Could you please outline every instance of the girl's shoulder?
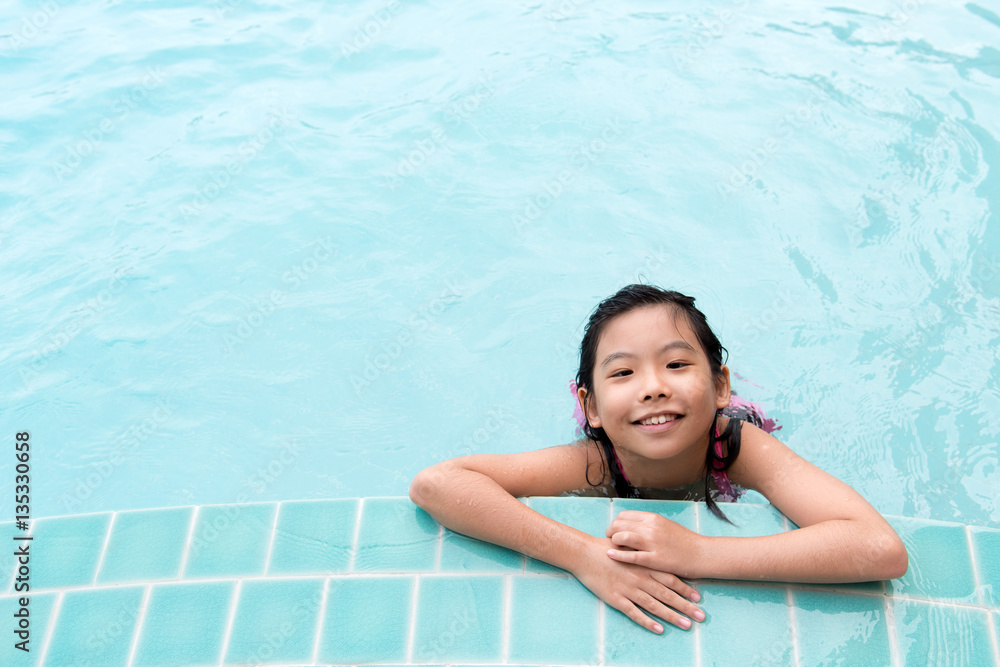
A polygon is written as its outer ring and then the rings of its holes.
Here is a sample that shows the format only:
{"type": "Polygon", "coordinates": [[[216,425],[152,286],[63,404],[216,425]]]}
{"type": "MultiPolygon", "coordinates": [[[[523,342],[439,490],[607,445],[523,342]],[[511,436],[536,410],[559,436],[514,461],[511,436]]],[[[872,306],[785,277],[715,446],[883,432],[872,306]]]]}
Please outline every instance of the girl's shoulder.
{"type": "Polygon", "coordinates": [[[514,454],[479,454],[452,459],[454,463],[489,476],[509,493],[517,497],[538,496],[552,496],[592,486],[592,481],[602,481],[601,460],[595,442],[584,439],[567,444],[514,454]]]}

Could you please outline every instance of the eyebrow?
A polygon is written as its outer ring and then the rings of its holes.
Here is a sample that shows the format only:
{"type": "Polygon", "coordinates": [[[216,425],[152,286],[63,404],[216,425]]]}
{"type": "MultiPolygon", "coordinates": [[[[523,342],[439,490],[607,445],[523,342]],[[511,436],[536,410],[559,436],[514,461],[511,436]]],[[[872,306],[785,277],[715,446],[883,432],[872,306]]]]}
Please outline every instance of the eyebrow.
{"type": "MultiPolygon", "coordinates": [[[[682,340],[675,340],[666,344],[657,352],[661,354],[675,348],[687,350],[692,352],[696,351],[690,344],[682,340]]],[[[603,369],[615,360],[623,358],[636,358],[636,355],[628,352],[619,351],[610,354],[602,361],[601,368],[603,369]]]]}

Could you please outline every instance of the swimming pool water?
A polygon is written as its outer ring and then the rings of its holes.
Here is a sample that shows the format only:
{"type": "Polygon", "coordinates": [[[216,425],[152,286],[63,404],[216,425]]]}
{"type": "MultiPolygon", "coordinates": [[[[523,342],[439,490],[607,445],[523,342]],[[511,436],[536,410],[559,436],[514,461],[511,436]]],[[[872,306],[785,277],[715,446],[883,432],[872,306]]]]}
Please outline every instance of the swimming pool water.
{"type": "MultiPolygon", "coordinates": [[[[1000,520],[998,349],[1000,338],[1000,238],[998,234],[997,9],[976,3],[924,2],[802,7],[784,2],[640,3],[253,3],[211,3],[8,4],[0,31],[8,103],[0,107],[0,267],[5,343],[0,350],[0,431],[32,433],[32,516],[235,502],[404,495],[412,475],[433,461],[467,452],[511,452],[566,442],[573,438],[571,380],[584,321],[598,300],[640,278],[693,294],[728,348],[739,394],[762,402],[784,427],[777,434],[800,454],[852,484],[883,513],[995,527],[1000,520]]],[[[14,476],[12,450],[0,459],[4,485],[14,476]]],[[[12,497],[0,496],[0,517],[13,517],[12,497]]]]}

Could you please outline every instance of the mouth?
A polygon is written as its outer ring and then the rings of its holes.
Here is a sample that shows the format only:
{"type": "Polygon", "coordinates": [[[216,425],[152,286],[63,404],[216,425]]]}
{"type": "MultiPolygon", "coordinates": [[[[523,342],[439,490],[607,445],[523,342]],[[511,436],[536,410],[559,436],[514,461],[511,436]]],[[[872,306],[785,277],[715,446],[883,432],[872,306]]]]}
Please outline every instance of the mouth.
{"type": "Polygon", "coordinates": [[[648,432],[662,432],[671,429],[677,425],[682,418],[682,415],[669,413],[663,413],[663,414],[651,416],[632,423],[642,430],[648,432]]]}

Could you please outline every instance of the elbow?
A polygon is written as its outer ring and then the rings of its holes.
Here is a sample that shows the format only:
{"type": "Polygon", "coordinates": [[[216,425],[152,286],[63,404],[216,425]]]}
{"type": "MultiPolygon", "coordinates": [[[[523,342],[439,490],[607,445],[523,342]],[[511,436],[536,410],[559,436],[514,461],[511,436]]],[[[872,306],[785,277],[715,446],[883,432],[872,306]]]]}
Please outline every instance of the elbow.
{"type": "Polygon", "coordinates": [[[409,489],[409,496],[411,501],[423,509],[429,512],[429,507],[434,504],[434,499],[439,496],[448,475],[442,470],[446,463],[440,463],[421,470],[412,480],[409,489]]]}
{"type": "Polygon", "coordinates": [[[879,579],[895,579],[904,576],[908,570],[908,553],[904,543],[895,532],[890,529],[888,533],[880,537],[876,549],[879,575],[879,579]]]}

